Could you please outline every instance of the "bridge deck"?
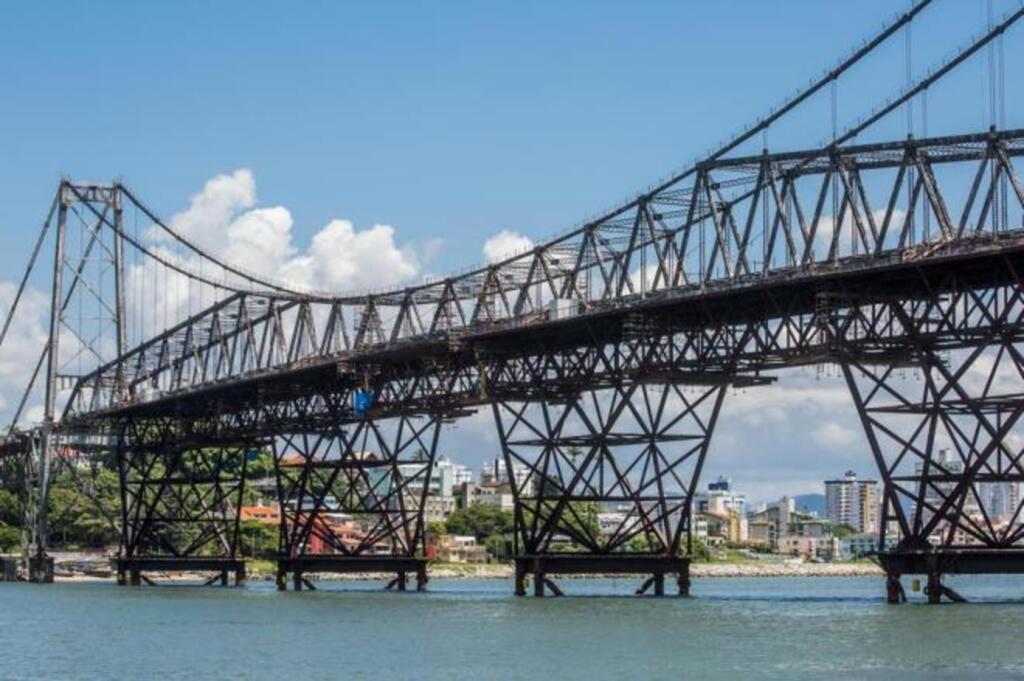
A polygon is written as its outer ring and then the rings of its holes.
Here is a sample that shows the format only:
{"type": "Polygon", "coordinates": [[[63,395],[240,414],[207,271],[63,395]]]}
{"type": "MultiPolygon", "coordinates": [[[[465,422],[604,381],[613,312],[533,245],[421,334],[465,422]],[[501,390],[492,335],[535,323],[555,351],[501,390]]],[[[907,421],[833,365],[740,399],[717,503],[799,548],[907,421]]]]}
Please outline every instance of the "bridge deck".
{"type": "MultiPolygon", "coordinates": [[[[168,416],[192,417],[209,413],[211,409],[243,410],[275,402],[283,402],[323,390],[329,390],[359,381],[359,366],[391,367],[397,376],[431,373],[431,366],[473,367],[480,352],[511,356],[554,352],[621,340],[624,316],[640,313],[668,329],[718,328],[785,316],[814,314],[819,294],[830,293],[861,301],[917,298],[943,289],[950,284],[989,287],[1004,285],[1024,268],[1024,230],[963,241],[917,260],[904,253],[881,257],[849,257],[832,264],[820,264],[713,286],[668,290],[594,309],[567,319],[542,323],[490,325],[467,329],[454,344],[446,337],[407,339],[373,349],[312,358],[294,364],[209,383],[146,400],[141,399],[86,413],[69,415],[64,422],[68,428],[113,418],[168,416]]],[[[736,371],[755,372],[816,363],[827,359],[828,347],[804,346],[737,357],[736,371]]],[[[491,398],[478,392],[466,391],[451,395],[444,409],[471,408],[489,403],[491,398]]],[[[379,417],[400,413],[407,405],[392,405],[376,410],[379,417]]],[[[700,382],[699,372],[690,367],[687,373],[700,382]]],[[[677,379],[686,381],[686,370],[677,379]]]]}

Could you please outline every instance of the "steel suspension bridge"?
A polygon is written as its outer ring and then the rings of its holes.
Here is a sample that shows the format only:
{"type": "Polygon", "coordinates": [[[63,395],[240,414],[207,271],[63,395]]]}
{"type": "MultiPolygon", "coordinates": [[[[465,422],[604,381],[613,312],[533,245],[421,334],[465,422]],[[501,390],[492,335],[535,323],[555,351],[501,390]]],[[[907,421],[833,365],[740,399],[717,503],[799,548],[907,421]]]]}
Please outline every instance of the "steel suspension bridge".
{"type": "MultiPolygon", "coordinates": [[[[839,366],[884,485],[879,542],[890,602],[903,601],[902,574],[927,575],[929,600],[958,596],[941,582],[946,573],[1024,572],[1024,499],[997,518],[979,490],[986,485],[1023,483],[1024,189],[1015,165],[1024,153],[1024,131],[1006,125],[1003,50],[1024,8],[993,18],[971,41],[844,130],[836,128],[836,90],[857,66],[909,32],[935,2],[921,0],[776,110],[697,163],[597,218],[504,260],[406,287],[341,295],[300,290],[221,259],[168,226],[125,185],[61,181],[0,338],[0,352],[34,270],[52,258],[49,335],[3,445],[3,467],[28,500],[26,552],[32,580],[48,579],[46,492],[54,469],[80,457],[117,470],[121,494],[119,579],[137,585],[148,570],[187,569],[244,577],[239,527],[250,452],[272,451],[279,521],[278,587],[302,589],[309,573],[385,571],[426,584],[424,505],[444,425],[484,409],[492,413],[507,471],[525,466],[528,479],[511,479],[515,507],[515,593],[560,591],[549,575],[571,573],[639,573],[650,575],[643,587],[661,595],[670,576],[688,593],[692,503],[717,422],[732,386],[769,391],[778,370],[821,363],[839,366]],[[964,68],[987,57],[990,65],[991,125],[886,140],[874,133],[964,68]],[[831,139],[803,149],[743,152],[783,122],[831,95],[831,139]],[[356,541],[338,535],[321,517],[340,510],[363,518],[367,531],[356,541]],[[591,504],[622,510],[617,526],[598,533],[581,516],[591,504]],[[43,403],[43,421],[25,426],[24,407],[35,398],[43,403]],[[312,538],[330,550],[312,553],[312,538]]],[[[943,124],[932,111],[931,131],[943,124]]]]}

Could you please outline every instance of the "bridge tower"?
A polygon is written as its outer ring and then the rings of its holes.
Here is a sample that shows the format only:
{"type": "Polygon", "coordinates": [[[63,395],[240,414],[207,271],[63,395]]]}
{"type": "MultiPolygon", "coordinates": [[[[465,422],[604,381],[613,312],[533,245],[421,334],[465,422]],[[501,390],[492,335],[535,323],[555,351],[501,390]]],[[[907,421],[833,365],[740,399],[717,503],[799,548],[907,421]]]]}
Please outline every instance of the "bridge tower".
{"type": "Polygon", "coordinates": [[[27,458],[22,469],[26,472],[25,560],[31,581],[51,581],[53,563],[47,558],[48,522],[48,488],[51,475],[61,464],[64,436],[57,431],[60,397],[83,374],[120,356],[126,348],[125,281],[124,243],[122,225],[122,194],[118,182],[107,185],[72,182],[63,178],[37,238],[34,249],[0,333],[0,345],[7,336],[46,243],[52,244],[53,261],[49,280],[50,300],[46,339],[25,390],[11,420],[10,442],[24,445],[21,455],[27,458]],[[38,422],[24,426],[25,433],[14,433],[25,415],[26,407],[38,400],[42,407],[38,422]]]}

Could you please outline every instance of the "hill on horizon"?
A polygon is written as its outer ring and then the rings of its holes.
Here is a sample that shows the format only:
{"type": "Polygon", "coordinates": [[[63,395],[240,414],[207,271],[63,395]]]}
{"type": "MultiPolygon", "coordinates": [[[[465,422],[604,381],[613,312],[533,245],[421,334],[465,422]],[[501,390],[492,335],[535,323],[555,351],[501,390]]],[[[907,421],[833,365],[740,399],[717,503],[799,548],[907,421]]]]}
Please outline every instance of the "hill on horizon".
{"type": "Polygon", "coordinates": [[[816,493],[797,495],[793,497],[794,499],[796,510],[809,513],[816,513],[819,518],[824,518],[826,514],[826,498],[824,494],[816,493]]]}

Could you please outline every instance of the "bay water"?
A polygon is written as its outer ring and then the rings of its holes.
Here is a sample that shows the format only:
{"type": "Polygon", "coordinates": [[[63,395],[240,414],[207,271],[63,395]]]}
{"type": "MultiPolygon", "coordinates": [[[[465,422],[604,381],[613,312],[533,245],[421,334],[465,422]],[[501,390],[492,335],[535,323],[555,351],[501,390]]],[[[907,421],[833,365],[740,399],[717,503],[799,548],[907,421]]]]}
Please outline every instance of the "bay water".
{"type": "Polygon", "coordinates": [[[637,579],[562,580],[568,598],[514,598],[508,580],[432,580],[428,593],[384,593],[379,582],[322,582],[317,591],[279,593],[266,581],[235,589],[180,585],[128,588],[107,583],[1,584],[0,679],[573,679],[940,678],[1024,678],[1024,577],[957,577],[947,581],[971,599],[971,604],[928,606],[917,593],[908,605],[887,606],[881,578],[695,578],[692,598],[631,597],[637,579]]]}

